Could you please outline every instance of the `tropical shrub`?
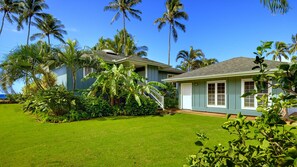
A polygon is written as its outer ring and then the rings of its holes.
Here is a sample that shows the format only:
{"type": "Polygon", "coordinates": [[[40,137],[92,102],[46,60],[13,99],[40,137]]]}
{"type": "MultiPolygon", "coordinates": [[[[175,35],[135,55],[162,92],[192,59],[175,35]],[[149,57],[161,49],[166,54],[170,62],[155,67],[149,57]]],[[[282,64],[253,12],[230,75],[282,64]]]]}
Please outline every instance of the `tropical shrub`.
{"type": "Polygon", "coordinates": [[[160,88],[162,93],[164,97],[164,105],[166,109],[173,108],[177,108],[178,106],[178,97],[177,90],[175,86],[175,84],[171,83],[164,83],[165,87],[161,88],[160,88]]]}
{"type": "Polygon", "coordinates": [[[81,95],[75,95],[73,91],[69,91],[63,86],[55,86],[43,91],[38,91],[35,96],[31,96],[24,101],[23,106],[24,111],[33,113],[39,116],[42,120],[52,122],[78,121],[79,120],[94,118],[104,116],[108,116],[112,114],[110,104],[109,106],[108,102],[101,98],[96,98],[88,97],[81,95]]]}
{"type": "Polygon", "coordinates": [[[115,65],[117,64],[110,65],[106,64],[103,60],[99,59],[98,60],[101,64],[101,71],[97,73],[92,73],[88,75],[85,79],[96,78],[95,82],[92,85],[88,94],[88,96],[95,97],[99,96],[103,97],[109,101],[111,106],[112,106],[114,115],[148,115],[148,113],[156,113],[150,110],[157,109],[156,104],[151,103],[153,102],[156,103],[149,98],[152,93],[160,93],[158,87],[166,87],[162,83],[156,82],[146,82],[146,80],[135,72],[133,66],[115,65]],[[134,106],[137,102],[138,107],[134,106]],[[151,104],[151,106],[147,106],[147,104],[151,104]],[[144,108],[148,107],[147,110],[144,108]],[[128,107],[123,107],[126,105],[128,107]]]}
{"type": "Polygon", "coordinates": [[[158,106],[156,103],[156,102],[149,98],[143,98],[141,103],[142,103],[141,107],[134,99],[129,99],[131,100],[127,101],[123,108],[123,110],[126,116],[127,115],[137,116],[144,115],[152,115],[156,114],[158,106]]]}
{"type": "Polygon", "coordinates": [[[278,166],[297,166],[297,146],[296,127],[292,127],[286,126],[286,123],[282,117],[282,113],[285,108],[296,106],[297,102],[296,98],[297,94],[295,90],[296,86],[296,77],[297,65],[294,61],[292,64],[284,64],[280,65],[277,71],[271,74],[267,68],[264,55],[268,49],[271,49],[272,42],[266,42],[257,48],[255,63],[256,65],[253,69],[260,69],[260,74],[253,78],[256,83],[257,90],[244,94],[243,97],[254,95],[263,90],[267,85],[268,81],[276,81],[275,84],[268,85],[274,88],[278,88],[284,91],[278,95],[263,95],[262,97],[256,96],[261,105],[256,110],[262,114],[253,121],[246,120],[246,117],[239,113],[235,120],[229,120],[230,115],[228,115],[228,121],[223,124],[222,128],[228,131],[231,135],[235,136],[234,139],[229,141],[227,146],[219,145],[212,147],[205,147],[203,141],[208,139],[205,134],[197,133],[198,139],[195,144],[201,147],[196,155],[189,156],[187,166],[195,167],[202,166],[278,166]]]}
{"type": "Polygon", "coordinates": [[[164,105],[166,109],[173,108],[178,108],[178,98],[176,97],[166,97],[165,95],[164,100],[164,105]]]}

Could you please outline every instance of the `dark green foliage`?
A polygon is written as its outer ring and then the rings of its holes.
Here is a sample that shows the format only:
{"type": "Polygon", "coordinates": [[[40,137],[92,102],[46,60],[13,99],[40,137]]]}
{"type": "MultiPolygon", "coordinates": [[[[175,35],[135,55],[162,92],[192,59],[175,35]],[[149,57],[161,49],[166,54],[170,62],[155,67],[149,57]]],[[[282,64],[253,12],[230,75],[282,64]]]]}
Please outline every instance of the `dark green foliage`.
{"type": "Polygon", "coordinates": [[[177,108],[178,106],[178,98],[176,97],[165,97],[164,100],[164,105],[166,109],[171,108],[177,108]]]}
{"type": "Polygon", "coordinates": [[[141,102],[142,102],[142,106],[138,105],[137,101],[133,99],[128,100],[125,105],[123,108],[124,113],[125,111],[125,115],[139,116],[142,115],[152,115],[156,114],[156,113],[158,106],[152,99],[147,98],[143,98],[141,102]]]}
{"type": "Polygon", "coordinates": [[[36,114],[41,117],[44,121],[55,122],[75,121],[93,118],[111,115],[111,108],[107,102],[101,98],[93,98],[87,97],[80,95],[81,96],[76,95],[71,91],[66,90],[66,88],[62,86],[55,86],[46,90],[37,92],[35,96],[29,97],[24,103],[23,107],[24,111],[27,111],[36,114]]]}
{"type": "Polygon", "coordinates": [[[169,83],[164,83],[165,87],[160,89],[162,90],[161,91],[164,97],[164,105],[166,109],[173,108],[177,108],[178,106],[178,99],[177,90],[175,86],[175,84],[169,83]]]}

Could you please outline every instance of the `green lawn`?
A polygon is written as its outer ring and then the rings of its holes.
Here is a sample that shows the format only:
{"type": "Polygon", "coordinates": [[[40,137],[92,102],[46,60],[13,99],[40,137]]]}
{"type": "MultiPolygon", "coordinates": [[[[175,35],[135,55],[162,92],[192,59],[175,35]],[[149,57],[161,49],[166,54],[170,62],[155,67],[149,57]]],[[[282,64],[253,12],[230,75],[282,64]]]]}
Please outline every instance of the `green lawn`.
{"type": "Polygon", "coordinates": [[[171,166],[181,166],[186,163],[186,159],[189,154],[195,154],[198,148],[193,144],[196,140],[195,132],[205,132],[211,140],[206,144],[213,145],[220,143],[225,143],[229,137],[227,132],[219,128],[226,119],[210,117],[183,114],[169,115],[162,117],[158,116],[136,117],[125,117],[103,118],[85,121],[59,124],[43,123],[38,122],[30,115],[22,113],[20,105],[8,105],[0,104],[0,166],[130,166],[171,166]]]}

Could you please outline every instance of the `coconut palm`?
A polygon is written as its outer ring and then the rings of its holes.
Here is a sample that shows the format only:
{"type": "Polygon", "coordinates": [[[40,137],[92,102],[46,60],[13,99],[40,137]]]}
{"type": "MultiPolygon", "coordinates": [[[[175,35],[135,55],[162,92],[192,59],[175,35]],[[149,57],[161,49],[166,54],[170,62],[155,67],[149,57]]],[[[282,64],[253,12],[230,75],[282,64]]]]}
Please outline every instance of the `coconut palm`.
{"type": "Polygon", "coordinates": [[[55,18],[51,15],[45,15],[40,18],[36,18],[36,23],[31,24],[35,26],[42,32],[33,34],[30,39],[34,41],[37,37],[42,38],[47,37],[48,43],[50,46],[50,35],[51,35],[56,39],[57,39],[63,43],[65,43],[65,41],[63,39],[63,35],[65,35],[68,33],[63,29],[65,28],[61,21],[55,18]]]}
{"type": "Polygon", "coordinates": [[[289,48],[290,55],[291,54],[293,54],[297,52],[297,34],[291,36],[293,37],[290,39],[292,39],[292,43],[289,48]]]}
{"type": "Polygon", "coordinates": [[[169,44],[168,51],[168,65],[170,65],[170,61],[171,39],[171,33],[175,42],[176,42],[178,38],[178,36],[176,28],[178,28],[185,32],[186,30],[186,29],[185,25],[177,21],[181,19],[188,20],[188,16],[186,12],[183,11],[184,6],[183,5],[180,1],[181,0],[167,0],[166,3],[166,11],[161,18],[156,19],[154,23],[157,24],[158,22],[158,30],[160,31],[166,24],[167,22],[169,25],[169,35],[168,46],[169,44]]]}
{"type": "Polygon", "coordinates": [[[128,14],[129,14],[133,17],[139,20],[141,20],[140,14],[142,14],[143,13],[139,10],[133,8],[138,4],[142,2],[142,0],[111,0],[113,1],[109,2],[109,5],[104,7],[104,11],[116,11],[116,13],[112,19],[111,23],[119,19],[120,15],[122,15],[123,21],[124,39],[124,46],[126,43],[126,35],[128,35],[124,33],[126,33],[126,19],[130,20],[128,16],[128,14]]]}
{"type": "Polygon", "coordinates": [[[218,63],[218,60],[214,58],[210,58],[210,59],[205,58],[203,59],[202,60],[199,64],[199,66],[198,64],[199,68],[208,66],[214,64],[218,63]]]}
{"type": "Polygon", "coordinates": [[[190,71],[195,69],[196,65],[194,64],[197,64],[197,60],[202,59],[205,57],[205,56],[201,49],[193,49],[193,47],[191,46],[189,51],[183,50],[179,51],[178,55],[177,53],[176,61],[180,60],[180,59],[182,60],[182,64],[181,67],[185,67],[186,71],[190,71]]]}
{"type": "Polygon", "coordinates": [[[15,0],[0,0],[0,12],[4,13],[3,14],[1,25],[0,32],[0,36],[3,30],[5,19],[10,23],[14,23],[13,22],[18,20],[18,18],[14,15],[19,13],[19,1],[15,0]]]}
{"type": "Polygon", "coordinates": [[[260,0],[260,4],[261,3],[266,7],[273,13],[280,13],[282,14],[287,13],[290,7],[289,6],[288,0],[260,0]]]}
{"type": "Polygon", "coordinates": [[[268,55],[266,56],[271,55],[273,56],[273,60],[277,60],[278,59],[280,61],[282,61],[282,57],[288,60],[289,59],[288,52],[288,47],[286,43],[282,42],[276,42],[275,45],[275,50],[272,51],[266,54],[268,55]]]}
{"type": "Polygon", "coordinates": [[[23,22],[24,22],[28,25],[27,44],[28,46],[30,36],[31,26],[33,21],[32,19],[37,20],[35,19],[40,18],[46,15],[48,15],[42,11],[45,9],[48,9],[48,5],[43,1],[45,0],[21,0],[21,11],[20,15],[19,20],[18,30],[23,29],[23,22]]]}
{"type": "Polygon", "coordinates": [[[70,69],[72,76],[72,82],[73,90],[77,89],[76,88],[76,75],[77,71],[80,67],[80,65],[82,62],[83,56],[83,52],[80,51],[78,47],[78,42],[75,40],[71,40],[69,38],[63,46],[62,50],[58,50],[58,61],[65,65],[66,67],[70,69]]]}
{"type": "Polygon", "coordinates": [[[135,55],[141,57],[147,56],[148,47],[146,46],[137,46],[133,37],[128,32],[124,33],[124,30],[121,30],[115,35],[113,39],[108,39],[100,38],[98,42],[94,48],[96,50],[101,50],[108,49],[118,54],[121,54],[127,56],[135,55]],[[126,40],[126,45],[124,46],[123,44],[124,34],[128,34],[126,40]]]}

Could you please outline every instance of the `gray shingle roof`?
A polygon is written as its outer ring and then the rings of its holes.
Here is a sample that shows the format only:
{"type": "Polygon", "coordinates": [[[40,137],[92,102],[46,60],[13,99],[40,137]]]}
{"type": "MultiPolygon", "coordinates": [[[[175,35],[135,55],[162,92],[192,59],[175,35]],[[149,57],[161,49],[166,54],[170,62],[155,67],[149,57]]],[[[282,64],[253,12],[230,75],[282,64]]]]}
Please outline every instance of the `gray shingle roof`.
{"type": "Polygon", "coordinates": [[[144,58],[136,56],[129,56],[115,55],[107,53],[106,53],[103,51],[95,51],[97,52],[97,56],[101,58],[105,61],[110,63],[114,62],[115,63],[132,62],[136,62],[143,63],[149,65],[153,65],[159,67],[160,67],[160,71],[164,71],[173,73],[177,74],[181,74],[184,73],[183,71],[173,68],[170,66],[166,64],[162,63],[146,58],[144,58]]]}
{"type": "MultiPolygon", "coordinates": [[[[232,74],[243,73],[250,74],[258,72],[258,70],[251,71],[255,64],[254,62],[255,58],[237,57],[222,62],[194,70],[189,72],[174,76],[169,79],[166,80],[169,81],[186,81],[187,79],[192,80],[195,78],[204,79],[202,78],[207,78],[212,76],[213,78],[218,77],[227,76],[228,74],[232,74]]],[[[268,60],[264,60],[267,64],[269,69],[274,69],[281,64],[281,62],[268,60]]]]}

